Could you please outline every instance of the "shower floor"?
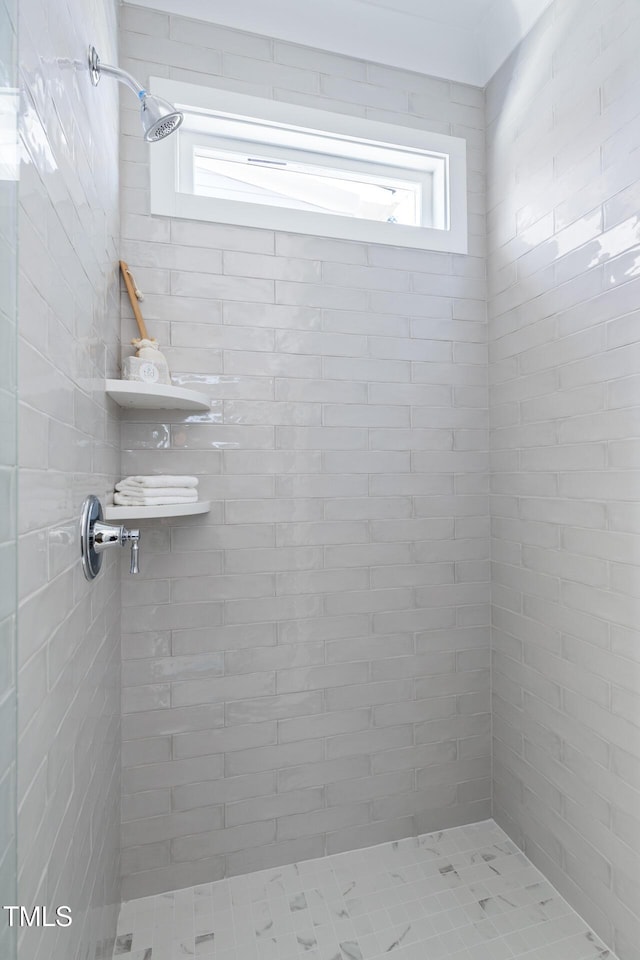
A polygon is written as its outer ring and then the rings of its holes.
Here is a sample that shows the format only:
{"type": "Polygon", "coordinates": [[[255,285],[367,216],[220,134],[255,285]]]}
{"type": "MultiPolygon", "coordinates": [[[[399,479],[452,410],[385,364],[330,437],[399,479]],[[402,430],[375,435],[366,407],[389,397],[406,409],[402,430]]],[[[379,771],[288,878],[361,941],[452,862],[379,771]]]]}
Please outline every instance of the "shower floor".
{"type": "Polygon", "coordinates": [[[372,960],[390,955],[397,960],[595,960],[616,958],[493,821],[480,823],[209,883],[122,903],[114,956],[124,960],[302,960],[372,960]]]}

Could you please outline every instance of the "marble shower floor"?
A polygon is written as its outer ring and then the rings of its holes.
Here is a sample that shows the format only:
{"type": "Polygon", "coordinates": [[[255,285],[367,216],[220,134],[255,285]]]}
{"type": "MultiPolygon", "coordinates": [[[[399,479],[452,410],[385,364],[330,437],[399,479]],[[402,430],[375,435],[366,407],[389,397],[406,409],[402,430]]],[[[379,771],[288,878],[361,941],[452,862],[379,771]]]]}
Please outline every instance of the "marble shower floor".
{"type": "Polygon", "coordinates": [[[616,958],[493,821],[485,822],[232,878],[122,903],[114,956],[122,960],[335,960],[372,960],[388,956],[398,960],[612,960],[616,958]]]}

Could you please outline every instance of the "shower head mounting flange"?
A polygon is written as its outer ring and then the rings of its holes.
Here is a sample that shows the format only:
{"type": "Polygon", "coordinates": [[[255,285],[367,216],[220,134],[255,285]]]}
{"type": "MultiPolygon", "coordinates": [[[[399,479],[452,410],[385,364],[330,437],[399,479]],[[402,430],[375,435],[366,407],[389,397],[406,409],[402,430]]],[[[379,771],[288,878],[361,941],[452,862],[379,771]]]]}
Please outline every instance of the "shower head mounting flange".
{"type": "Polygon", "coordinates": [[[90,77],[93,85],[97,86],[100,80],[100,60],[96,49],[92,44],[89,48],[88,58],[90,77]]]}

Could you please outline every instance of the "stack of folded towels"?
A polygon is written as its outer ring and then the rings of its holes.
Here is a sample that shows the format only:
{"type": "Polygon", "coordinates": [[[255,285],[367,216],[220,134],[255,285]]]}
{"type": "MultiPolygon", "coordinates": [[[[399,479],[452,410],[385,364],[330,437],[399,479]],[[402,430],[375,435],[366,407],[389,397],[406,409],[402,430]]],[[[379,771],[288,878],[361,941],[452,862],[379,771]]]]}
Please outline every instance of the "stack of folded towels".
{"type": "Polygon", "coordinates": [[[130,476],[115,484],[114,504],[125,506],[152,506],[170,504],[186,504],[198,501],[198,478],[193,476],[177,476],[167,475],[143,476],[130,476]]]}

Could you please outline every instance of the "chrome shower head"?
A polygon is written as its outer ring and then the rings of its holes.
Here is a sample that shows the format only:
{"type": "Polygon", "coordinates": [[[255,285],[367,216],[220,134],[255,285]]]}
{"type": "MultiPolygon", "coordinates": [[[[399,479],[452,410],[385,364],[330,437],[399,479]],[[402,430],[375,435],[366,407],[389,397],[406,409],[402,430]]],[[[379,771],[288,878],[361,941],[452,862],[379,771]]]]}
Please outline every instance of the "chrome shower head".
{"type": "Polygon", "coordinates": [[[183,120],[183,114],[167,101],[147,92],[139,93],[141,104],[141,118],[144,134],[144,139],[149,142],[154,142],[162,139],[169,135],[180,126],[183,120]]]}
{"type": "Polygon", "coordinates": [[[150,93],[146,90],[127,72],[118,68],[102,63],[94,46],[90,46],[88,59],[91,81],[95,87],[103,74],[114,78],[130,87],[139,99],[141,106],[141,116],[144,138],[147,142],[155,142],[164,138],[174,132],[181,124],[184,118],[182,112],[165,100],[150,93]]]}

